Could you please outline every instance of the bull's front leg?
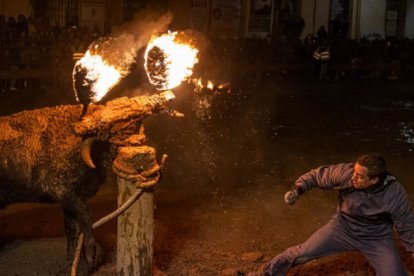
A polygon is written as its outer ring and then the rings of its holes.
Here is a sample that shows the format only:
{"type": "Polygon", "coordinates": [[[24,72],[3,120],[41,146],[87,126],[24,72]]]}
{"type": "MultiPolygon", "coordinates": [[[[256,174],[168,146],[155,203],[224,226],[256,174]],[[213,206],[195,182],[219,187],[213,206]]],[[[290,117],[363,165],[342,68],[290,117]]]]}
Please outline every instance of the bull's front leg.
{"type": "Polygon", "coordinates": [[[94,237],[92,229],[92,221],[91,212],[86,202],[85,202],[77,196],[72,194],[72,196],[67,196],[62,203],[65,213],[65,220],[67,219],[67,223],[65,222],[65,231],[70,232],[68,236],[68,246],[67,250],[68,254],[68,259],[71,258],[71,262],[72,264],[78,238],[79,229],[84,236],[84,256],[87,263],[88,271],[90,273],[97,270],[99,261],[98,254],[100,251],[94,237]]]}
{"type": "Polygon", "coordinates": [[[64,218],[64,229],[66,236],[67,241],[66,254],[66,270],[69,272],[71,269],[75,254],[76,248],[78,241],[80,232],[79,225],[79,224],[72,211],[65,208],[63,208],[64,218]]]}

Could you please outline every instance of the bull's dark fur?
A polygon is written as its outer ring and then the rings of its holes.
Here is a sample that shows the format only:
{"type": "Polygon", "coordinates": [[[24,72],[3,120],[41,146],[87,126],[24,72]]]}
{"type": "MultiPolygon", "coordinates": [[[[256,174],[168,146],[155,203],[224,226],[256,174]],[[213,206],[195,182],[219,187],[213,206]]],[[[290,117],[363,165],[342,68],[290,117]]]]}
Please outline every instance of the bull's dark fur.
{"type": "MultiPolygon", "coordinates": [[[[72,260],[78,235],[80,230],[84,233],[85,241],[85,253],[89,270],[96,269],[95,258],[96,246],[92,231],[91,213],[87,205],[86,200],[95,194],[104,180],[106,171],[104,160],[108,160],[108,149],[94,151],[93,159],[96,166],[95,170],[86,166],[81,157],[80,148],[82,138],[73,131],[73,124],[79,120],[82,110],[82,105],[67,105],[56,107],[25,111],[6,117],[0,117],[0,205],[4,207],[5,205],[17,202],[57,202],[63,207],[65,232],[67,236],[67,247],[68,265],[72,260]]],[[[107,147],[106,143],[98,143],[98,146],[107,147]]]]}

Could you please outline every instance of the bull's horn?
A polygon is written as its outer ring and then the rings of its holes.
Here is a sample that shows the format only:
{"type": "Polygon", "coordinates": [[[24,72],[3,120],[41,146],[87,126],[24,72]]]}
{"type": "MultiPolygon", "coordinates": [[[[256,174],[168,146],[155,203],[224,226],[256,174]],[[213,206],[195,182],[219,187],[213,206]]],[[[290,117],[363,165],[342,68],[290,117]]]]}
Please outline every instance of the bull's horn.
{"type": "Polygon", "coordinates": [[[94,141],[99,140],[95,137],[91,137],[87,138],[82,142],[80,147],[81,155],[83,160],[87,166],[93,169],[97,168],[96,167],[93,162],[91,156],[91,146],[94,141]]]}

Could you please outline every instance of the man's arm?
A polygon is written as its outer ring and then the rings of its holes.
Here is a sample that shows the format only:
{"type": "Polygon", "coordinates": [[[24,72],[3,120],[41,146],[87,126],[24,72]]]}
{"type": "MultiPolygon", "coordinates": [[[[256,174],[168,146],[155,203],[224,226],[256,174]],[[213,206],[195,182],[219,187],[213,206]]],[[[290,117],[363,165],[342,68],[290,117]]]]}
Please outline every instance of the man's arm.
{"type": "Polygon", "coordinates": [[[394,190],[389,192],[392,193],[389,201],[391,208],[391,218],[398,233],[406,249],[414,256],[414,214],[412,210],[412,206],[406,192],[403,187],[400,183],[393,183],[396,189],[392,189],[394,190]]]}
{"type": "Polygon", "coordinates": [[[293,188],[285,194],[285,202],[289,204],[294,204],[301,194],[312,189],[312,188],[317,187],[321,189],[327,189],[332,190],[332,189],[349,187],[350,186],[354,170],[354,164],[350,163],[347,164],[343,163],[342,164],[322,166],[312,170],[304,174],[297,179],[293,188]]]}

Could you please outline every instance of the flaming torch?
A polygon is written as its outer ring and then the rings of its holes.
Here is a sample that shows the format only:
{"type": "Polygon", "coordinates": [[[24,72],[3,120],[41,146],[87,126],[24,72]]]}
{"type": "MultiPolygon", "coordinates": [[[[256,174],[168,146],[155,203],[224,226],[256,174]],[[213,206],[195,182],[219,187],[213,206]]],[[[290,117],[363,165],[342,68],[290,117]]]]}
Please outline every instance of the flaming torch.
{"type": "Polygon", "coordinates": [[[75,65],[73,73],[75,95],[78,101],[84,104],[88,104],[91,102],[99,102],[111,88],[118,83],[121,77],[121,72],[114,67],[108,64],[103,60],[101,56],[96,54],[92,55],[89,50],[85,54],[75,65]]]}
{"type": "Polygon", "coordinates": [[[202,93],[206,91],[210,91],[208,92],[214,91],[230,93],[231,91],[229,82],[217,84],[213,84],[213,83],[210,79],[206,82],[203,81],[202,78],[193,78],[191,81],[195,88],[196,89],[194,89],[196,93],[202,93]]]}
{"type": "Polygon", "coordinates": [[[82,104],[83,104],[83,109],[82,116],[86,113],[88,105],[92,102],[93,103],[100,101],[105,96],[108,91],[118,83],[121,78],[121,72],[114,67],[108,64],[103,60],[101,56],[96,54],[92,55],[89,50],[88,50],[84,56],[76,63],[73,72],[73,82],[76,100],[82,104]]]}
{"type": "MultiPolygon", "coordinates": [[[[73,86],[76,100],[85,106],[82,115],[82,117],[85,113],[89,104],[98,102],[124,77],[128,74],[130,65],[133,63],[135,55],[134,50],[127,50],[120,52],[115,50],[117,39],[110,38],[106,38],[90,45],[88,50],[82,58],[76,62],[73,71],[73,86]]],[[[126,36],[121,36],[117,38],[126,44],[130,44],[130,38],[126,36]]]]}
{"type": "Polygon", "coordinates": [[[158,90],[169,90],[179,85],[183,81],[187,79],[192,75],[194,66],[198,61],[197,55],[198,51],[192,44],[188,38],[185,38],[183,33],[171,32],[152,38],[147,47],[145,53],[145,69],[150,82],[158,90]]]}

